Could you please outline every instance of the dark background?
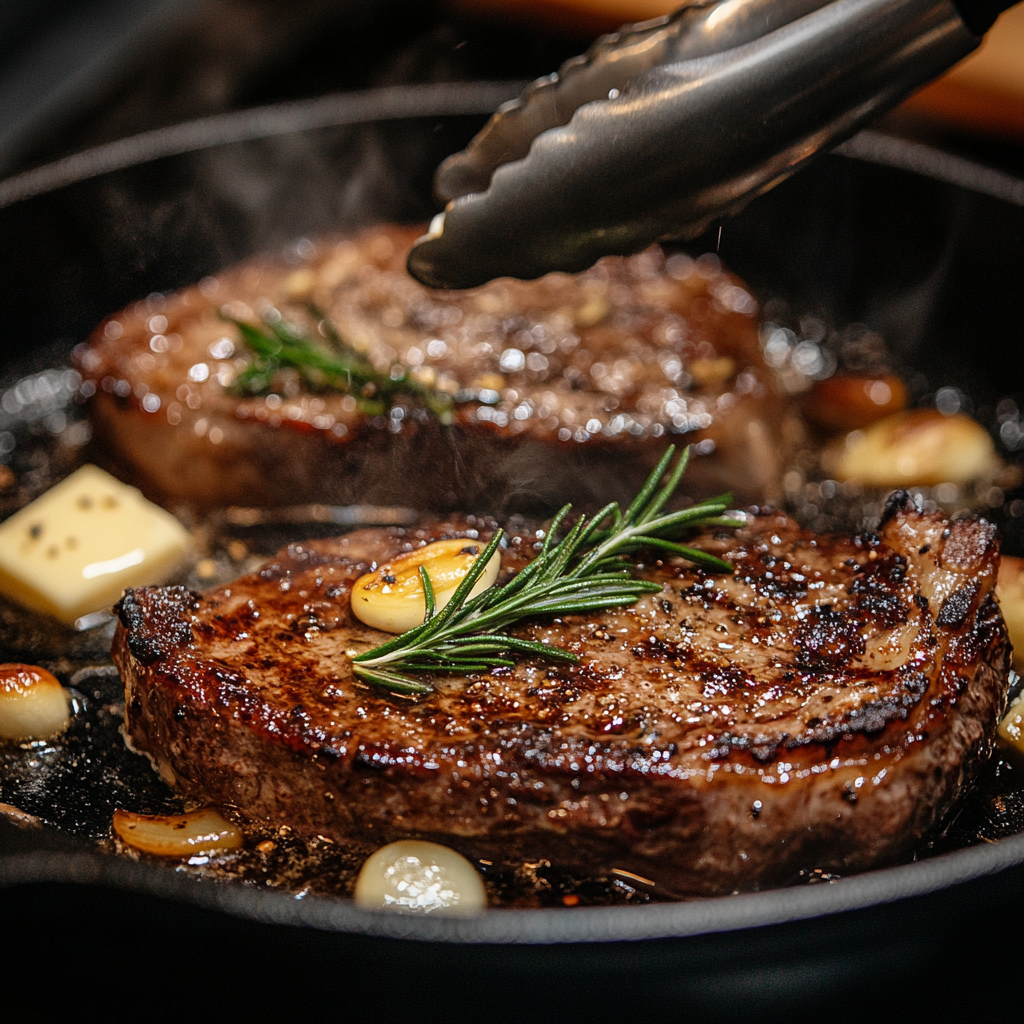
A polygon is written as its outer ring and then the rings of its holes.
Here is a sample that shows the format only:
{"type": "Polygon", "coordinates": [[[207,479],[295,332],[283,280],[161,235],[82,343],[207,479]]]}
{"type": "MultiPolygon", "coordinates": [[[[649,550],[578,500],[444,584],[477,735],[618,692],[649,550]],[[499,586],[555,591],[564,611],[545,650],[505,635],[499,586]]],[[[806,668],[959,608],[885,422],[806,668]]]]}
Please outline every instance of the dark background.
{"type": "MultiPolygon", "coordinates": [[[[6,0],[0,6],[0,177],[124,136],[206,115],[334,91],[401,83],[459,80],[532,78],[555,70],[562,61],[583,51],[600,29],[613,27],[606,19],[580,16],[578,2],[559,15],[559,3],[496,4],[444,3],[433,0],[6,0]],[[549,7],[547,18],[535,15],[549,7]]],[[[882,121],[885,130],[974,157],[991,166],[1024,174],[1024,140],[1004,131],[1001,137],[982,127],[901,107],[882,121]]]]}

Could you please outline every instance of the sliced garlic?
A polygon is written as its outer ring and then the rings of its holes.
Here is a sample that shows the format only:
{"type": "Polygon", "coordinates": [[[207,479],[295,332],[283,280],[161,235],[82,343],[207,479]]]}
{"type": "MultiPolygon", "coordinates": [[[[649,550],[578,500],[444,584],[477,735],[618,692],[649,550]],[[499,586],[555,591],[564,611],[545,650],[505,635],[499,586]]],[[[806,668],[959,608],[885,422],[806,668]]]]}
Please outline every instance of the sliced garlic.
{"type": "Polygon", "coordinates": [[[50,738],[64,731],[70,722],[67,693],[56,678],[44,669],[31,665],[13,663],[0,665],[0,738],[21,741],[50,738]]]}
{"type": "Polygon", "coordinates": [[[1004,619],[1006,623],[1013,652],[1013,666],[1019,673],[1024,673],[1024,559],[1003,555],[1001,560],[997,583],[996,593],[1004,619]]]}
{"type": "MultiPolygon", "coordinates": [[[[423,565],[430,578],[438,611],[446,605],[484,547],[475,541],[463,538],[436,542],[395,558],[357,580],[351,593],[351,606],[356,617],[370,626],[390,633],[401,633],[422,623],[426,613],[425,593],[419,569],[423,565]]],[[[494,584],[500,568],[500,553],[496,551],[470,593],[475,596],[494,584]]]]}
{"type": "Polygon", "coordinates": [[[167,857],[182,858],[200,854],[212,854],[240,848],[244,844],[240,829],[211,808],[204,808],[184,815],[144,815],[117,809],[113,817],[113,828],[117,836],[126,844],[146,853],[167,857]]]}
{"type": "Polygon", "coordinates": [[[448,916],[467,916],[481,912],[486,906],[486,896],[482,880],[469,861],[453,850],[443,845],[417,840],[406,840],[393,843],[374,852],[365,862],[358,877],[354,893],[355,903],[370,909],[384,909],[408,913],[430,913],[448,916]]]}
{"type": "Polygon", "coordinates": [[[930,486],[947,482],[960,485],[998,471],[999,463],[991,437],[981,425],[963,415],[946,416],[935,410],[915,410],[891,415],[847,436],[845,444],[831,467],[837,479],[859,482],[867,486],[882,487],[930,486]]]}

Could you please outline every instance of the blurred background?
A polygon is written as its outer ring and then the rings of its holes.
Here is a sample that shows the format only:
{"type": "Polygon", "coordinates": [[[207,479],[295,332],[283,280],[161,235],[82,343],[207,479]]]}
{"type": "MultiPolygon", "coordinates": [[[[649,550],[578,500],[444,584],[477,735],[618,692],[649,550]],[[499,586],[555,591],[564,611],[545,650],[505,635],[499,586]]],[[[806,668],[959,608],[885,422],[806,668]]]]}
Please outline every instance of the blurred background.
{"type": "MultiPolygon", "coordinates": [[[[658,16],[679,6],[670,0],[263,0],[5,0],[0,6],[0,178],[62,156],[145,130],[218,113],[330,92],[405,82],[534,77],[555,70],[562,61],[584,50],[595,37],[626,22],[658,16]]],[[[1024,3],[1002,14],[978,51],[887,116],[879,127],[1022,175],[1024,167],[1024,3]]]]}

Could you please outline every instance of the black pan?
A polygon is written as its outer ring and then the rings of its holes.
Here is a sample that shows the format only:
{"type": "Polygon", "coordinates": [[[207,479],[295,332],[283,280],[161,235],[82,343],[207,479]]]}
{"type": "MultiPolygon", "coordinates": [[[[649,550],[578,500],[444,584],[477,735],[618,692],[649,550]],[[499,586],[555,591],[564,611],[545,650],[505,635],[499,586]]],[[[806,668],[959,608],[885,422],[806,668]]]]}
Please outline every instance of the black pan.
{"type": "MultiPolygon", "coordinates": [[[[937,997],[946,1016],[993,1013],[1010,1006],[1024,943],[1019,922],[1024,873],[1024,834],[828,884],[685,903],[635,907],[493,912],[468,921],[376,915],[342,901],[294,898],[262,888],[200,882],[165,868],[109,857],[58,829],[20,829],[0,827],[0,916],[7,976],[22,979],[41,955],[55,968],[61,983],[12,997],[19,1008],[101,1000],[120,1014],[119,997],[154,1019],[215,1010],[231,1019],[368,1014],[392,1020],[412,1012],[506,1019],[670,1014],[860,1016],[922,1011],[937,997]]],[[[377,93],[213,120],[178,134],[156,133],[0,186],[0,323],[4,324],[3,375],[58,358],[105,314],[140,296],[185,285],[236,260],[295,238],[384,219],[422,220],[434,212],[428,181],[439,158],[463,145],[504,87],[492,83],[377,93]]],[[[979,416],[1000,397],[1024,398],[1024,184],[921,147],[865,134],[764,197],[696,245],[714,249],[764,297],[842,325],[861,321],[881,334],[924,389],[953,384],[972,396],[979,416]]],[[[1024,519],[1006,514],[1002,523],[1008,549],[1024,555],[1024,519]]]]}

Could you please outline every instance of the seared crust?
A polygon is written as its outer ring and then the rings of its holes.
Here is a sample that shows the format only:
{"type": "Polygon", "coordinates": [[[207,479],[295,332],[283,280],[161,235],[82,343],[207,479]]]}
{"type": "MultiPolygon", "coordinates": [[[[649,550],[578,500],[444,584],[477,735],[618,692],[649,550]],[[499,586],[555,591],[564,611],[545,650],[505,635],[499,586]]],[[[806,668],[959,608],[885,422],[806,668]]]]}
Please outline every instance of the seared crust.
{"type": "MultiPolygon", "coordinates": [[[[815,870],[845,874],[901,859],[944,816],[987,755],[1005,699],[1010,647],[993,592],[999,556],[993,527],[979,520],[947,521],[892,502],[878,536],[849,539],[813,537],[779,513],[756,514],[734,535],[702,535],[696,543],[733,561],[735,576],[712,576],[677,561],[638,566],[638,573],[663,583],[662,591],[625,610],[534,625],[525,634],[571,648],[582,658],[575,667],[525,661],[513,669],[438,682],[438,693],[416,702],[392,697],[353,680],[348,657],[384,639],[350,616],[350,585],[371,564],[412,546],[446,536],[488,536],[494,525],[474,519],[408,530],[363,531],[333,540],[290,546],[259,572],[201,596],[179,588],[149,588],[125,594],[113,654],[125,682],[129,737],[181,791],[253,819],[280,823],[370,848],[403,836],[442,840],[471,857],[503,862],[544,859],[592,875],[620,867],[654,880],[657,891],[678,896],[707,895],[784,884],[815,870]]],[[[523,563],[535,538],[518,534],[504,554],[507,571],[523,563]]]]}
{"type": "Polygon", "coordinates": [[[156,499],[201,505],[329,503],[396,504],[445,510],[550,510],[570,500],[580,507],[631,498],[659,458],[669,433],[697,445],[684,487],[695,496],[734,490],[742,501],[763,501],[779,487],[782,402],[760,352],[754,299],[711,258],[667,260],[658,247],[631,258],[608,258],[583,275],[550,275],[537,282],[500,281],[466,292],[431,292],[407,276],[404,256],[420,229],[379,227],[352,238],[321,241],[291,263],[252,262],[168,297],[139,302],[106,321],[77,355],[101,447],[121,459],[116,468],[156,499]],[[229,387],[248,359],[236,330],[220,313],[253,323],[272,309],[316,334],[309,303],[328,314],[343,338],[363,351],[384,372],[400,362],[427,384],[457,395],[455,422],[446,428],[427,410],[407,401],[389,415],[365,416],[352,396],[326,391],[315,395],[284,374],[270,397],[238,398],[229,387]]]}

